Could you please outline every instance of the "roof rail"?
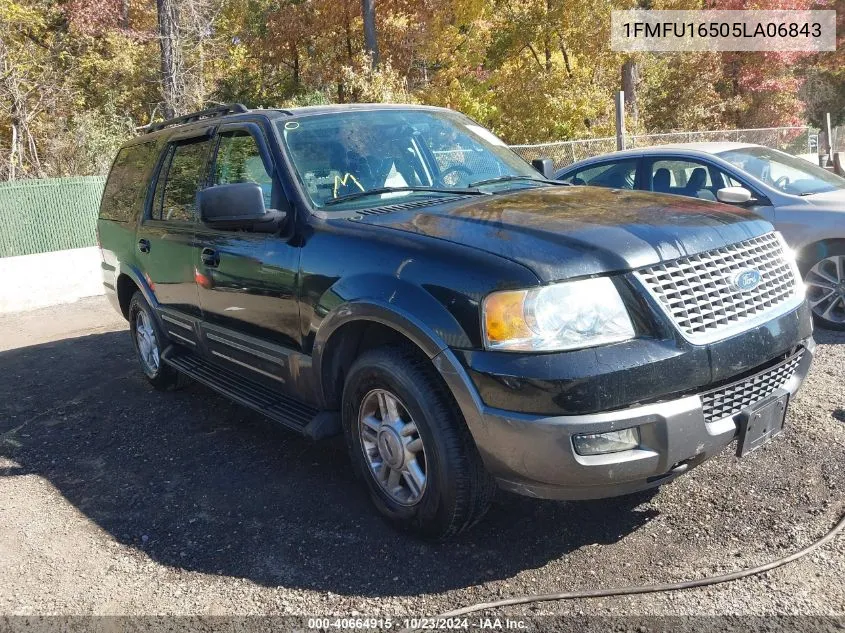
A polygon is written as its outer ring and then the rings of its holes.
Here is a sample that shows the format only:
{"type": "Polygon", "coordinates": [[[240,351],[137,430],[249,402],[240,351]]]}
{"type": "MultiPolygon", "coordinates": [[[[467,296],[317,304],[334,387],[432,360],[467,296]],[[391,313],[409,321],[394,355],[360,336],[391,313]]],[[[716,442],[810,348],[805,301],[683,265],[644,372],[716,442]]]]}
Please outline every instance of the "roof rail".
{"type": "Polygon", "coordinates": [[[202,119],[223,116],[227,114],[244,113],[249,111],[247,107],[239,102],[222,105],[159,122],[150,123],[146,128],[146,133],[157,131],[170,126],[197,121],[202,119]]]}

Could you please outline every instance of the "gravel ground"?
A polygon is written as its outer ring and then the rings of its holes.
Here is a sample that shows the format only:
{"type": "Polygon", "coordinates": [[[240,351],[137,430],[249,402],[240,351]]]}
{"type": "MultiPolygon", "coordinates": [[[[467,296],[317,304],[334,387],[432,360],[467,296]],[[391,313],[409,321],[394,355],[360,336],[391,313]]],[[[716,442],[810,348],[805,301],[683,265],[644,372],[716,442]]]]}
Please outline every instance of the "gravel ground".
{"type": "MultiPolygon", "coordinates": [[[[352,477],[340,442],[313,444],[195,384],[173,394],[152,391],[137,368],[125,323],[101,297],[69,305],[0,317],[0,615],[120,614],[429,616],[463,605],[520,594],[681,580],[730,571],[788,554],[825,534],[845,509],[845,385],[845,334],[817,333],[818,354],[807,384],[791,406],[785,433],[743,461],[725,453],[657,492],[634,497],[578,503],[537,501],[500,493],[486,519],[471,532],[441,546],[417,542],[397,534],[378,518],[352,477]]],[[[845,535],[823,549],[785,568],[734,583],[681,592],[544,604],[500,610],[497,615],[536,618],[541,614],[618,615],[792,615],[845,616],[845,535]]]]}

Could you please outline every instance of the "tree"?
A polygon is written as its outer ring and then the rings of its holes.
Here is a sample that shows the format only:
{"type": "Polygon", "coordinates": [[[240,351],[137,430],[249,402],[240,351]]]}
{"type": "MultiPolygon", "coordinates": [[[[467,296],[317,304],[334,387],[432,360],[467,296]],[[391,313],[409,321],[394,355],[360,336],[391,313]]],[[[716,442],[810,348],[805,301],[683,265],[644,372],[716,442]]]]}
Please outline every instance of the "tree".
{"type": "Polygon", "coordinates": [[[362,0],[362,10],[365,39],[365,50],[370,57],[373,69],[377,68],[379,61],[379,52],[376,27],[375,6],[375,0],[362,0]]]}
{"type": "Polygon", "coordinates": [[[182,73],[181,52],[178,40],[178,6],[176,0],[156,0],[160,54],[160,59],[162,94],[162,111],[165,119],[173,118],[181,111],[183,106],[180,91],[180,84],[183,80],[182,73]]]}

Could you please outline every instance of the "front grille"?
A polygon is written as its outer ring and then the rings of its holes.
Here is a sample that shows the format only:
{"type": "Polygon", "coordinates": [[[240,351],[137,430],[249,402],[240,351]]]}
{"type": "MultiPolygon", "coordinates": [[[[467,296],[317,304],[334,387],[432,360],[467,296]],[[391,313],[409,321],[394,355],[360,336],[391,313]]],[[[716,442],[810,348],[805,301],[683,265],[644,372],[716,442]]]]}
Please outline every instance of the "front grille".
{"type": "Polygon", "coordinates": [[[800,363],[804,353],[803,349],[786,360],[757,374],[700,395],[705,421],[712,422],[734,416],[747,407],[762,400],[783,386],[791,379],[800,363]]]}
{"type": "Polygon", "coordinates": [[[709,342],[723,337],[753,320],[765,318],[770,311],[800,302],[799,285],[794,267],[785,256],[782,244],[774,232],[725,247],[638,270],[635,275],[660,305],[686,338],[694,342],[709,342]],[[748,290],[741,290],[733,284],[738,273],[749,269],[755,270],[761,274],[758,286],[748,290]]]}

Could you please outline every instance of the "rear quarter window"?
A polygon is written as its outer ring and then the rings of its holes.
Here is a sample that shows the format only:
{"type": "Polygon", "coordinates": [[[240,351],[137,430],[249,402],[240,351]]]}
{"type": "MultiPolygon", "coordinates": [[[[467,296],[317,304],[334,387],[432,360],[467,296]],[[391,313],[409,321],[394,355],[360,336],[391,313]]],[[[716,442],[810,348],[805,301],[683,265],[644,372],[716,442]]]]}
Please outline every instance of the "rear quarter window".
{"type": "Polygon", "coordinates": [[[113,164],[104,189],[100,210],[100,219],[127,222],[135,220],[143,205],[143,199],[152,165],[157,155],[154,141],[122,148],[119,152],[113,164]]]}

